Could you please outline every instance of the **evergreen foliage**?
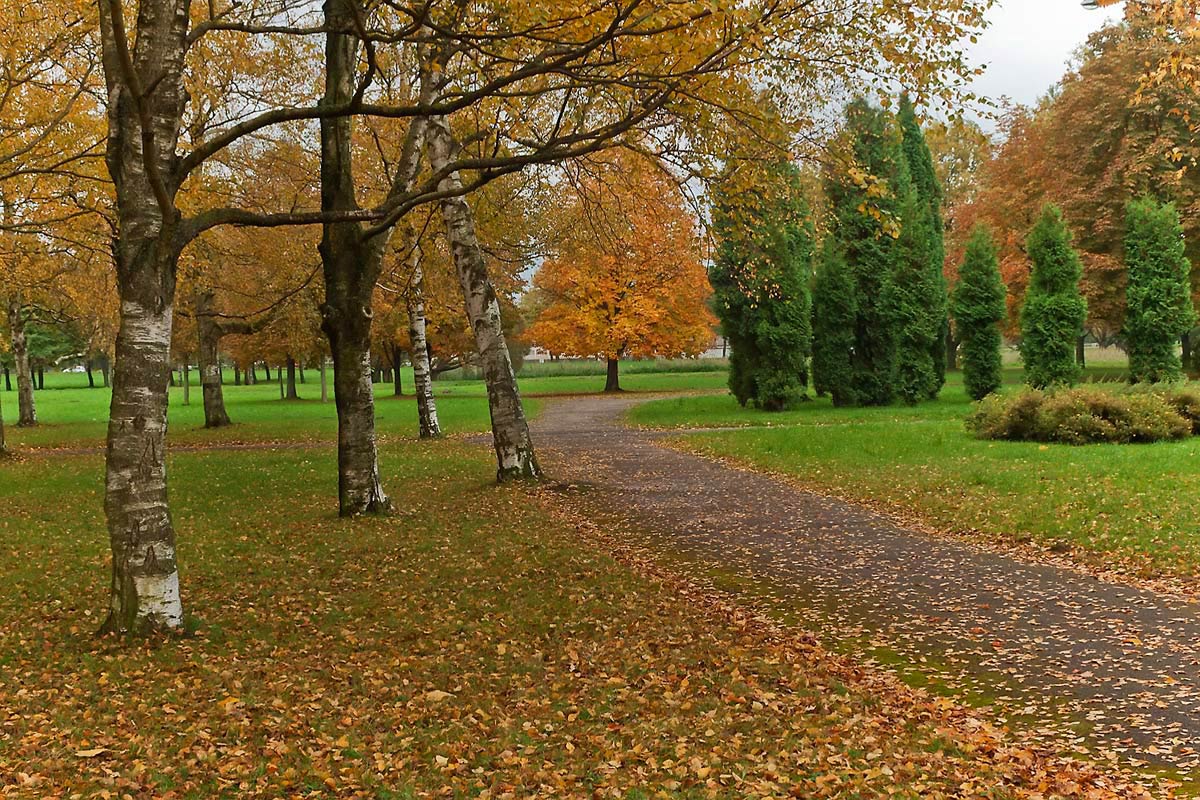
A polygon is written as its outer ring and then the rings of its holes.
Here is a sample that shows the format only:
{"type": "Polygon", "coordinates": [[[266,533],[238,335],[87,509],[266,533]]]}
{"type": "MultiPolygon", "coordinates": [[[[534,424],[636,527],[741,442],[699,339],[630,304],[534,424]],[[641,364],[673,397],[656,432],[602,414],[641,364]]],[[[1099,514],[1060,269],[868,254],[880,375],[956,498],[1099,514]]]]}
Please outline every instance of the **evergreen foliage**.
{"type": "Polygon", "coordinates": [[[1182,227],[1174,204],[1161,204],[1148,197],[1131,201],[1127,207],[1127,225],[1125,239],[1125,259],[1128,270],[1127,311],[1124,329],[1130,364],[1130,381],[1135,382],[1154,382],[1175,381],[1183,378],[1183,369],[1177,347],[1180,337],[1192,328],[1196,320],[1190,289],[1190,264],[1186,255],[1182,227]]]}
{"type": "Polygon", "coordinates": [[[843,169],[831,173],[825,185],[833,216],[832,234],[844,258],[853,286],[853,339],[846,385],[826,385],[830,392],[838,391],[849,405],[887,405],[896,397],[897,345],[896,315],[892,305],[898,299],[893,287],[899,248],[895,227],[902,219],[906,199],[911,193],[911,183],[901,146],[901,139],[890,115],[859,98],[847,106],[846,137],[855,168],[848,175],[843,169]]]}
{"type": "Polygon", "coordinates": [[[1032,272],[1020,318],[1022,338],[1021,349],[1027,384],[1038,388],[1073,384],[1078,380],[1080,369],[1075,357],[1075,341],[1082,331],[1088,306],[1079,289],[1082,264],[1060,210],[1057,206],[1047,203],[1027,239],[1026,252],[1032,263],[1032,272]]]}
{"type": "Polygon", "coordinates": [[[948,291],[944,275],[945,248],[942,210],[943,192],[937,177],[931,152],[909,96],[901,96],[899,115],[904,159],[911,177],[913,201],[901,235],[911,240],[905,245],[899,268],[906,274],[897,276],[896,285],[907,290],[899,300],[901,340],[899,346],[898,393],[908,402],[935,398],[945,382],[948,291]]]}
{"type": "Polygon", "coordinates": [[[961,344],[963,377],[966,390],[974,400],[979,400],[1000,388],[1002,377],[1000,323],[1006,315],[1006,292],[1000,273],[996,247],[988,228],[977,225],[967,245],[953,300],[953,311],[961,344]]]}
{"type": "Polygon", "coordinates": [[[814,386],[819,394],[829,394],[835,406],[854,405],[857,401],[851,390],[853,369],[851,358],[855,344],[855,323],[857,315],[857,305],[854,279],[844,257],[832,237],[826,237],[817,269],[813,292],[813,350],[812,367],[814,386]]]}
{"type": "MultiPolygon", "coordinates": [[[[752,403],[767,411],[784,411],[804,399],[808,381],[808,358],[812,349],[810,286],[814,234],[808,208],[802,197],[798,173],[790,164],[779,164],[768,173],[767,184],[756,187],[751,219],[738,219],[727,205],[718,207],[715,222],[719,244],[717,257],[709,275],[715,294],[715,308],[730,346],[730,388],[741,405],[752,403]]],[[[745,208],[746,197],[739,198],[745,208]]]]}
{"type": "Polygon", "coordinates": [[[897,346],[895,385],[896,393],[904,402],[911,404],[936,396],[942,385],[932,354],[939,342],[945,310],[944,289],[939,273],[935,275],[931,267],[931,241],[933,237],[929,216],[913,192],[904,201],[901,219],[902,228],[897,242],[894,274],[887,302],[893,316],[897,346]]]}

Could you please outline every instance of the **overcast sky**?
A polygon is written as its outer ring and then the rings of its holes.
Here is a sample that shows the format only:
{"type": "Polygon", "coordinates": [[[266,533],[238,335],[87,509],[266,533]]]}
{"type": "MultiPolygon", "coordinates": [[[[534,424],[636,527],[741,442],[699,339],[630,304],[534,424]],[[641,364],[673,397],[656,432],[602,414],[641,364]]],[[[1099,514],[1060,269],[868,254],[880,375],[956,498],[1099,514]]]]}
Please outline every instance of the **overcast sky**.
{"type": "Polygon", "coordinates": [[[1106,21],[1121,18],[1120,7],[1093,12],[1083,8],[1079,0],[1000,0],[988,14],[991,24],[971,52],[974,62],[988,64],[987,73],[974,84],[977,93],[996,99],[1005,95],[1022,104],[1032,104],[1062,77],[1073,51],[1085,42],[1088,35],[1104,25],[1106,21]]]}

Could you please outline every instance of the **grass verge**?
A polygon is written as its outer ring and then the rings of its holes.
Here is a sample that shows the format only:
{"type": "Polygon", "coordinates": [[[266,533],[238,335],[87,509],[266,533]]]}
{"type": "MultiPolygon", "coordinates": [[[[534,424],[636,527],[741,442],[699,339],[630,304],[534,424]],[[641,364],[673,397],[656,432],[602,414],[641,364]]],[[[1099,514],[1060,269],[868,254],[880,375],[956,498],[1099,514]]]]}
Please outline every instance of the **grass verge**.
{"type": "Polygon", "coordinates": [[[1200,441],[1194,439],[1145,445],[1064,445],[978,440],[963,427],[970,403],[956,379],[936,402],[910,407],[835,410],[827,400],[815,400],[794,411],[774,415],[741,407],[729,396],[699,396],[656,401],[636,407],[629,418],[636,424],[662,428],[732,427],[736,429],[695,432],[672,440],[679,446],[789,476],[818,491],[876,505],[901,516],[914,516],[941,529],[984,532],[1011,542],[1076,549],[1082,559],[1146,576],[1170,576],[1192,580],[1200,573],[1200,539],[1192,521],[1191,500],[1200,490],[1200,441]]]}

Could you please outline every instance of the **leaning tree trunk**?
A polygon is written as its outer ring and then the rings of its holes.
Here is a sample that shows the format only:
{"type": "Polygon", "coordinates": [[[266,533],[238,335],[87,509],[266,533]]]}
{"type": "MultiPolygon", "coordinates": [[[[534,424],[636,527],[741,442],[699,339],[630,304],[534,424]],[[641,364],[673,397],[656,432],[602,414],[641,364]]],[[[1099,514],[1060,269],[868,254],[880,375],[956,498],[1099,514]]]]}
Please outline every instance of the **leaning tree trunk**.
{"type": "Polygon", "coordinates": [[[419,434],[421,438],[435,438],[441,435],[440,426],[432,384],[432,374],[428,346],[424,299],[423,269],[420,249],[414,245],[409,256],[410,276],[406,304],[409,325],[410,355],[414,372],[414,390],[416,394],[419,418],[419,434]]]}
{"type": "Polygon", "coordinates": [[[29,353],[21,302],[17,299],[10,299],[7,310],[11,337],[12,353],[16,372],[18,399],[18,427],[31,427],[37,425],[33,373],[29,353]]]}
{"type": "Polygon", "coordinates": [[[621,392],[622,390],[619,384],[619,360],[615,358],[607,358],[607,374],[606,379],[605,392],[621,392]]]}
{"type": "MultiPolygon", "coordinates": [[[[440,180],[439,189],[447,196],[440,202],[454,262],[464,296],[467,315],[472,327],[487,388],[495,449],[498,462],[497,476],[499,481],[541,477],[541,471],[535,455],[509,351],[505,340],[498,298],[489,277],[485,257],[477,237],[472,210],[463,195],[463,186],[458,171],[450,171],[440,180]]],[[[435,172],[443,172],[450,166],[456,146],[447,119],[440,117],[430,121],[429,129],[429,147],[431,166],[435,172]]]]}

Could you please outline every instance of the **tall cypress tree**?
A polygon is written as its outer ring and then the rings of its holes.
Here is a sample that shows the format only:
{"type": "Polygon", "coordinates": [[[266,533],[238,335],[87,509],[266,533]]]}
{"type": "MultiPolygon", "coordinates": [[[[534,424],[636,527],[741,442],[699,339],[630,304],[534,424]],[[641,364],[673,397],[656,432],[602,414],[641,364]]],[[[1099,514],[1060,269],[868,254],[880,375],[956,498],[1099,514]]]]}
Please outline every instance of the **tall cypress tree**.
{"type": "Polygon", "coordinates": [[[937,177],[931,152],[909,96],[905,93],[901,98],[898,118],[902,134],[902,148],[911,179],[914,201],[908,222],[911,232],[905,255],[900,266],[906,276],[896,284],[907,289],[902,314],[898,392],[909,402],[936,397],[945,382],[948,291],[944,276],[944,222],[942,212],[943,192],[937,177]]]}
{"type": "Polygon", "coordinates": [[[852,356],[855,343],[855,326],[857,315],[857,303],[854,279],[844,257],[833,237],[826,237],[818,263],[812,296],[813,314],[813,348],[812,369],[814,386],[818,393],[830,395],[835,406],[856,405],[858,401],[852,390],[853,380],[852,356]]]}
{"type": "Polygon", "coordinates": [[[1026,252],[1032,263],[1032,271],[1021,314],[1022,352],[1027,384],[1038,388],[1072,384],[1078,380],[1080,369],[1075,357],[1075,344],[1086,318],[1087,305],[1079,290],[1082,264],[1060,210],[1057,206],[1047,203],[1027,239],[1026,252]]]}
{"type": "Polygon", "coordinates": [[[812,346],[811,312],[809,288],[813,253],[813,230],[808,208],[803,199],[797,170],[791,164],[776,164],[753,190],[742,192],[735,207],[727,200],[720,202],[713,216],[720,247],[709,277],[715,292],[715,309],[731,347],[730,388],[742,406],[751,402],[768,411],[785,410],[803,399],[808,380],[808,359],[812,346]]]}
{"type": "Polygon", "coordinates": [[[827,177],[826,187],[833,214],[832,234],[845,259],[854,287],[854,344],[850,358],[849,385],[840,389],[851,402],[863,405],[885,405],[895,400],[897,363],[897,315],[893,307],[898,297],[893,284],[899,247],[893,226],[902,220],[905,203],[911,191],[911,183],[901,148],[901,141],[891,116],[860,98],[846,107],[846,134],[849,153],[855,163],[854,171],[837,170],[827,177]]]}
{"type": "Polygon", "coordinates": [[[1127,310],[1124,328],[1130,363],[1130,379],[1134,382],[1159,382],[1180,380],[1183,376],[1182,362],[1176,349],[1180,338],[1194,326],[1196,318],[1190,291],[1190,263],[1186,255],[1182,227],[1175,207],[1147,197],[1130,201],[1127,207],[1127,225],[1124,246],[1128,271],[1127,310]]]}
{"type": "Polygon", "coordinates": [[[967,245],[953,300],[953,312],[958,328],[962,351],[962,369],[965,388],[971,398],[978,400],[999,389],[1002,380],[1001,337],[999,326],[1006,313],[1005,290],[1000,273],[996,248],[989,229],[977,224],[967,245]]]}

